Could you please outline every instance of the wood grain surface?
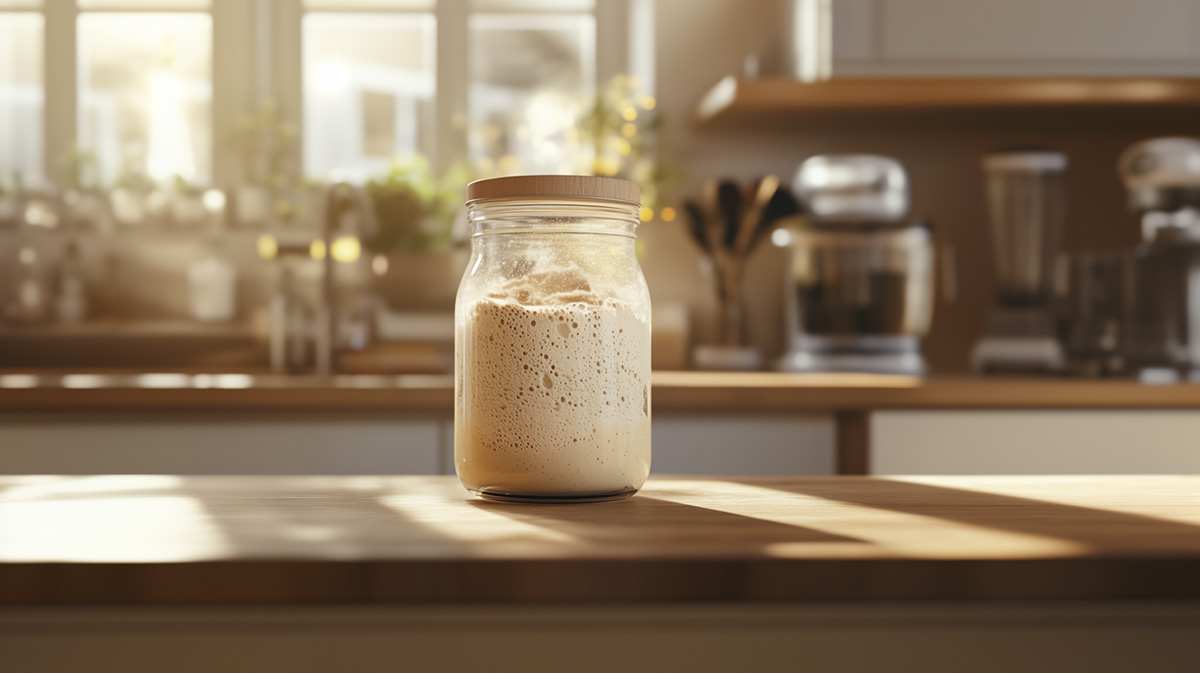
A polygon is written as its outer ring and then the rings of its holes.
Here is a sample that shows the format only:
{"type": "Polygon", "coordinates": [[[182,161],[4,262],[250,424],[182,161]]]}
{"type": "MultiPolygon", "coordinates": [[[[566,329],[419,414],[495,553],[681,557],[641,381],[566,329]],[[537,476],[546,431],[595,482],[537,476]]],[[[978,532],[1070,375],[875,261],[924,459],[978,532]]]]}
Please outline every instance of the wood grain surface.
{"type": "MultiPolygon", "coordinates": [[[[868,411],[876,409],[1200,409],[1200,386],[1185,384],[1153,386],[1130,380],[1035,378],[934,378],[930,379],[862,374],[814,374],[686,372],[662,371],[653,373],[653,407],[659,411],[808,412],[868,411]]],[[[42,372],[0,373],[0,411],[79,410],[287,410],[320,411],[370,410],[451,411],[453,403],[453,379],[448,376],[397,375],[299,376],[232,374],[69,374],[42,372]]]]}
{"type": "Polygon", "coordinates": [[[467,201],[496,198],[530,198],[541,197],[594,198],[625,201],[636,204],[640,203],[640,184],[631,181],[612,177],[572,175],[517,175],[473,181],[467,187],[467,201]]]}
{"type": "Polygon", "coordinates": [[[470,499],[453,477],[187,477],[151,476],[0,477],[0,604],[103,604],[728,601],[1200,599],[1200,476],[991,477],[657,478],[631,500],[599,505],[499,505],[470,499]]]}
{"type": "Polygon", "coordinates": [[[788,113],[797,114],[814,111],[893,110],[915,109],[919,110],[1001,108],[1193,107],[1200,106],[1200,80],[1187,78],[848,78],[809,83],[782,77],[739,79],[728,77],[717,83],[700,101],[695,116],[698,122],[707,123],[733,118],[746,122],[771,114],[788,113]]]}

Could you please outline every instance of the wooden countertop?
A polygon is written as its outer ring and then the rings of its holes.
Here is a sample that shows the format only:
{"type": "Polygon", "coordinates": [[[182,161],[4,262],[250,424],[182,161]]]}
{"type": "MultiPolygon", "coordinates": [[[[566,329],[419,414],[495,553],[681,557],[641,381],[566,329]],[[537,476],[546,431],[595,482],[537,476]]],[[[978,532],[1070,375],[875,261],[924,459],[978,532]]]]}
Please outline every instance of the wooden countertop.
{"type": "MultiPolygon", "coordinates": [[[[679,372],[662,371],[653,374],[653,405],[656,410],[703,411],[707,410],[824,412],[888,409],[1200,409],[1200,384],[1146,385],[1136,381],[1047,378],[942,378],[920,379],[879,375],[679,372]]],[[[451,411],[454,385],[450,376],[400,375],[287,376],[264,374],[92,373],[0,372],[0,411],[79,410],[374,410],[451,411]]]]}
{"type": "Polygon", "coordinates": [[[471,500],[453,477],[342,477],[0,476],[0,604],[193,604],[712,601],[997,600],[1200,600],[1200,476],[977,477],[657,478],[631,500],[599,505],[503,505],[471,500]]]}

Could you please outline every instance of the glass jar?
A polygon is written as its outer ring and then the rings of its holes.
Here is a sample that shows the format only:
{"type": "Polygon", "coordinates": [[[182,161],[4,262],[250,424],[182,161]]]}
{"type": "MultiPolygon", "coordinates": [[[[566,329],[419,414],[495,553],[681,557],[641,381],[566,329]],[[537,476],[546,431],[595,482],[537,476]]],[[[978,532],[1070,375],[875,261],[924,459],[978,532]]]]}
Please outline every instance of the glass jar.
{"type": "Polygon", "coordinates": [[[609,178],[574,176],[517,176],[473,182],[468,189],[468,218],[473,227],[472,255],[456,299],[455,464],[458,477],[469,491],[486,499],[527,502],[571,502],[611,500],[630,496],[642,486],[650,471],[650,296],[634,250],[640,191],[635,183],[609,178]]]}

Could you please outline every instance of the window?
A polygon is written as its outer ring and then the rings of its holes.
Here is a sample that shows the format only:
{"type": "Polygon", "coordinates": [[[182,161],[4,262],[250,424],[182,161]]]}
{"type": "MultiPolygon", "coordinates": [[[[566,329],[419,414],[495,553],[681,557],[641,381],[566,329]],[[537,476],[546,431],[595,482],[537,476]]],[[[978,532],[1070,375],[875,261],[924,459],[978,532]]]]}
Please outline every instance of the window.
{"type": "Polygon", "coordinates": [[[574,171],[572,152],[576,124],[595,89],[595,20],[590,14],[474,14],[470,20],[471,61],[469,158],[484,173],[505,173],[518,172],[561,173],[574,171]]]}
{"type": "MultiPolygon", "coordinates": [[[[44,171],[42,154],[44,101],[42,64],[43,42],[43,20],[41,14],[30,12],[0,12],[0,187],[14,179],[25,181],[35,180],[44,171]]],[[[0,4],[5,7],[13,5],[10,0],[0,4]]]]}
{"type": "Polygon", "coordinates": [[[431,13],[395,14],[309,12],[303,19],[304,173],[321,179],[336,171],[346,178],[360,180],[385,168],[394,156],[432,155],[435,92],[435,19],[431,13]]]}
{"type": "Polygon", "coordinates": [[[145,178],[160,183],[178,178],[190,183],[207,184],[211,179],[212,155],[211,17],[203,13],[88,13],[81,14],[78,20],[78,143],[95,154],[101,184],[110,185],[123,181],[139,181],[145,178]]]}
{"type": "Polygon", "coordinates": [[[85,157],[101,188],[131,182],[214,184],[228,189],[244,178],[243,167],[261,160],[241,155],[265,150],[234,140],[240,125],[272,98],[287,121],[302,123],[296,141],[300,150],[297,172],[320,180],[335,174],[357,181],[382,171],[392,159],[425,154],[440,171],[467,159],[483,172],[580,170],[568,147],[577,132],[576,121],[601,82],[625,68],[624,40],[598,46],[597,32],[615,33],[643,0],[419,0],[276,0],[255,2],[199,0],[0,0],[0,179],[46,177],[58,182],[63,161],[85,157]],[[75,40],[75,51],[56,49],[65,40],[75,40]]]}

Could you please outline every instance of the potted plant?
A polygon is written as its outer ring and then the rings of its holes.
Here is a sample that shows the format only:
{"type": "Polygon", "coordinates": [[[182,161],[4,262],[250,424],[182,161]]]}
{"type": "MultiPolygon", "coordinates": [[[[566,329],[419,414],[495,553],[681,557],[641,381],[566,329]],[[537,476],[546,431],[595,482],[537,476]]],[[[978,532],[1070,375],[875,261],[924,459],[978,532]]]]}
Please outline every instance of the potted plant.
{"type": "Polygon", "coordinates": [[[106,202],[99,188],[99,165],[95,152],[72,145],[63,162],[62,185],[63,191],[62,198],[65,209],[66,220],[69,226],[80,228],[96,228],[105,220],[106,202]]]}
{"type": "Polygon", "coordinates": [[[202,199],[203,190],[178,175],[173,179],[173,191],[170,202],[170,210],[172,223],[178,227],[191,228],[203,225],[207,220],[207,214],[202,199]]]}
{"type": "Polygon", "coordinates": [[[19,192],[20,174],[14,171],[12,178],[12,184],[7,184],[6,181],[0,180],[0,225],[15,225],[19,217],[19,192]]]}
{"type": "Polygon", "coordinates": [[[452,246],[452,229],[462,205],[464,189],[469,177],[467,169],[461,165],[453,167],[441,178],[435,176],[427,160],[419,156],[410,159],[393,161],[385,173],[369,181],[365,187],[377,222],[376,234],[364,242],[364,247],[372,253],[373,286],[377,293],[391,308],[409,310],[439,310],[453,305],[453,298],[467,258],[467,250],[452,246]]]}
{"type": "Polygon", "coordinates": [[[583,144],[589,151],[579,153],[581,159],[591,163],[580,166],[583,171],[597,175],[624,178],[640,184],[643,209],[643,219],[647,219],[664,203],[666,190],[678,180],[678,171],[672,166],[661,162],[658,138],[663,120],[656,110],[657,105],[655,99],[643,93],[637,78],[626,75],[618,75],[600,92],[587,108],[579,123],[583,144]]]}
{"type": "Polygon", "coordinates": [[[141,144],[130,143],[122,148],[121,165],[117,180],[109,195],[113,218],[118,225],[135,227],[145,225],[157,209],[156,203],[161,195],[145,171],[145,155],[141,144]]]}
{"type": "Polygon", "coordinates": [[[273,215],[287,221],[295,209],[285,196],[294,185],[295,162],[293,156],[298,129],[295,123],[285,118],[273,100],[265,99],[254,114],[245,115],[239,120],[237,129],[230,141],[231,146],[242,156],[242,181],[234,191],[233,205],[234,221],[243,226],[260,226],[271,222],[273,215]]]}

